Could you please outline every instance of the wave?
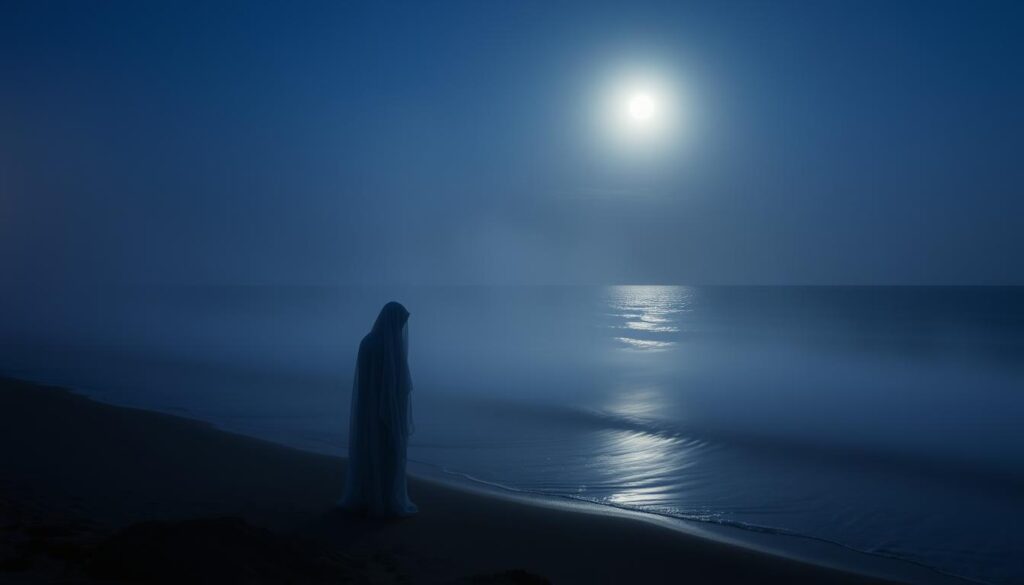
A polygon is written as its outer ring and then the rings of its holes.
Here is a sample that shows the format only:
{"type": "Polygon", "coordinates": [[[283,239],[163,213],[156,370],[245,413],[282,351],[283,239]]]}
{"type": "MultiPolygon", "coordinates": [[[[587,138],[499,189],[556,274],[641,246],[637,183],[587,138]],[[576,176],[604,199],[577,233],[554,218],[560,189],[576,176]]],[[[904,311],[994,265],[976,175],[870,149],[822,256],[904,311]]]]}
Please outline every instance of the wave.
{"type": "Polygon", "coordinates": [[[625,414],[602,409],[519,403],[477,399],[499,408],[509,415],[541,420],[564,427],[593,431],[621,430],[672,441],[681,447],[708,449],[734,449],[816,465],[854,467],[901,475],[909,473],[921,477],[931,477],[947,483],[967,484],[1003,494],[1018,494],[1024,492],[1024,471],[997,467],[981,461],[943,456],[939,453],[888,450],[869,444],[858,444],[852,439],[848,442],[827,441],[817,436],[813,442],[801,436],[764,432],[736,427],[723,428],[691,422],[685,423],[671,420],[625,414]]]}
{"type": "MultiPolygon", "coordinates": [[[[706,525],[725,527],[751,533],[798,539],[834,546],[856,554],[897,561],[966,583],[974,583],[980,585],[995,585],[993,583],[944,570],[908,557],[876,550],[864,550],[839,541],[802,533],[782,528],[692,514],[671,513],[642,507],[632,506],[570,494],[550,492],[520,487],[498,482],[485,480],[467,473],[450,469],[444,466],[436,466],[427,462],[416,461],[421,464],[436,467],[446,476],[453,477],[476,485],[517,495],[534,497],[544,499],[558,499],[584,503],[639,514],[706,525]]],[[[770,552],[786,555],[785,547],[780,543],[779,547],[770,547],[770,552]]],[[[675,526],[676,529],[687,533],[692,533],[684,526],[675,526]]],[[[745,545],[755,548],[751,542],[746,542],[745,545]]]]}

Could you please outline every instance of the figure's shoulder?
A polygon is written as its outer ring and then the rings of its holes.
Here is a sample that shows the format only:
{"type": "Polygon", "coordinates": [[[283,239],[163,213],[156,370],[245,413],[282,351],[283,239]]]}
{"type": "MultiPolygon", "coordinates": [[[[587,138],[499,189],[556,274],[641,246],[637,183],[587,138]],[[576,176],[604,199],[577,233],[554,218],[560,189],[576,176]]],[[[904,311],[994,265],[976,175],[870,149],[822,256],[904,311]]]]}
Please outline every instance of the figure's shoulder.
{"type": "Polygon", "coordinates": [[[359,354],[362,355],[366,354],[374,350],[376,346],[372,334],[366,334],[362,339],[359,346],[359,354]]]}

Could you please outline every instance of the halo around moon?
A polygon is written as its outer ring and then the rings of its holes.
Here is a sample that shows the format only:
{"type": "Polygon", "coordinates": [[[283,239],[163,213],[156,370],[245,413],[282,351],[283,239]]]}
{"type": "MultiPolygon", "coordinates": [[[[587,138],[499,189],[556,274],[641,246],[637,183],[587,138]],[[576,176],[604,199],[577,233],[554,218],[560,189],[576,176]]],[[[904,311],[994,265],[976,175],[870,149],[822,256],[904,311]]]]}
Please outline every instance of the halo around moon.
{"type": "Polygon", "coordinates": [[[592,96],[595,106],[592,111],[592,126],[596,131],[594,147],[615,161],[648,164],[669,156],[684,136],[685,124],[683,96],[679,86],[666,71],[648,67],[622,67],[609,73],[596,86],[592,96]]]}

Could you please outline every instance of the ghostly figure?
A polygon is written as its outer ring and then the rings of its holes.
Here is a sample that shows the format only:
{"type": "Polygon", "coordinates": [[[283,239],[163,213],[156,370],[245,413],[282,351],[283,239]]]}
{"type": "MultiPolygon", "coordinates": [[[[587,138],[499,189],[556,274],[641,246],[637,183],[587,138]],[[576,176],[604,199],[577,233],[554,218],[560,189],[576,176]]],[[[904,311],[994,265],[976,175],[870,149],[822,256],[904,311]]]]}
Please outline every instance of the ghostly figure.
{"type": "Polygon", "coordinates": [[[338,504],[344,508],[378,517],[408,516],[417,513],[417,507],[408,498],[406,478],[406,455],[408,438],[412,431],[412,424],[410,396],[412,385],[408,362],[408,311],[398,302],[389,302],[382,308],[370,333],[363,338],[359,348],[352,394],[348,469],[343,496],[338,504]]]}

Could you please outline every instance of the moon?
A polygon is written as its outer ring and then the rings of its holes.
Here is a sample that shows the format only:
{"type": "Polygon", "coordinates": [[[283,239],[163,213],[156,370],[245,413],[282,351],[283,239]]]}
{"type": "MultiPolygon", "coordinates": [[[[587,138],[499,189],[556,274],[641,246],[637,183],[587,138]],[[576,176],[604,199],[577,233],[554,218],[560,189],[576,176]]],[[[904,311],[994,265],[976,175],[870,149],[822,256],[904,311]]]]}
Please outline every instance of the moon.
{"type": "Polygon", "coordinates": [[[628,99],[627,108],[628,114],[631,119],[637,122],[643,123],[649,121],[654,117],[656,108],[656,103],[653,97],[647,92],[633,92],[628,99]]]}
{"type": "Polygon", "coordinates": [[[657,66],[653,64],[629,64],[610,67],[587,88],[589,103],[593,105],[586,110],[589,115],[588,121],[594,132],[591,144],[597,153],[606,160],[622,167],[651,169],[673,159],[689,146],[691,123],[690,101],[684,91],[686,85],[671,65],[657,66]]]}

